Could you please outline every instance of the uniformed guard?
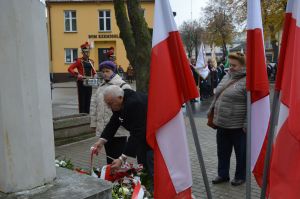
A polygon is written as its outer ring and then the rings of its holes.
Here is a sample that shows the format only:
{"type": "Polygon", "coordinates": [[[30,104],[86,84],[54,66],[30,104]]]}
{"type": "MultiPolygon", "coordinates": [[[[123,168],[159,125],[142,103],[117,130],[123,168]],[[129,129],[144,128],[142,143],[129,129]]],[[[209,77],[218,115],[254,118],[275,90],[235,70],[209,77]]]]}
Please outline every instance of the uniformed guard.
{"type": "Polygon", "coordinates": [[[97,74],[94,67],[94,63],[93,60],[89,59],[90,52],[91,48],[88,42],[87,42],[81,45],[82,57],[83,58],[78,58],[73,64],[72,63],[68,69],[68,70],[73,76],[77,78],[78,101],[79,105],[79,113],[89,113],[90,109],[90,104],[92,92],[92,86],[84,85],[83,81],[87,78],[97,78],[97,74]],[[74,71],[75,68],[78,71],[74,71]]]}

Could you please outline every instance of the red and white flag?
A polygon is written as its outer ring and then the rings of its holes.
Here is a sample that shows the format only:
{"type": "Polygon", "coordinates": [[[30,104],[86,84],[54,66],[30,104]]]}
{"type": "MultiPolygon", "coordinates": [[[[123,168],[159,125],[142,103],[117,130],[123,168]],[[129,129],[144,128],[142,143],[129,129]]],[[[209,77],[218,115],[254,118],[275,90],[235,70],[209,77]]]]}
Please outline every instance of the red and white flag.
{"type": "Polygon", "coordinates": [[[100,178],[104,180],[110,181],[114,181],[114,179],[112,175],[111,174],[111,165],[106,165],[102,167],[100,178]]]}
{"type": "Polygon", "coordinates": [[[138,181],[135,186],[133,192],[131,199],[143,199],[144,197],[144,191],[140,181],[138,181]]]}
{"type": "Polygon", "coordinates": [[[206,64],[205,52],[203,42],[200,47],[197,59],[196,66],[194,66],[195,71],[204,79],[206,79],[208,76],[210,72],[210,70],[209,70],[207,65],[206,64]]]}
{"type": "Polygon", "coordinates": [[[270,180],[269,195],[271,199],[277,199],[281,198],[296,199],[300,198],[300,174],[299,170],[300,166],[300,121],[299,117],[300,113],[300,86],[299,82],[300,72],[300,0],[289,0],[288,2],[285,20],[284,30],[279,60],[278,73],[276,81],[276,88],[280,93],[280,108],[278,121],[276,138],[273,145],[274,150],[273,151],[270,172],[270,180]]]}
{"type": "Polygon", "coordinates": [[[251,168],[257,182],[261,187],[262,183],[263,171],[264,166],[265,152],[267,144],[267,133],[269,124],[270,114],[269,87],[264,47],[263,29],[262,26],[261,9],[260,0],[248,0],[247,4],[248,8],[247,25],[247,54],[246,58],[247,66],[247,89],[251,94],[251,168]]]}
{"type": "Polygon", "coordinates": [[[168,0],[155,1],[155,11],[150,74],[149,94],[148,99],[147,130],[147,140],[154,152],[154,198],[159,199],[165,199],[174,198],[187,199],[191,198],[191,194],[192,178],[184,118],[181,109],[182,104],[191,99],[197,98],[199,95],[189,66],[189,62],[186,56],[180,35],[176,26],[171,8],[168,0]]]}
{"type": "Polygon", "coordinates": [[[110,169],[110,165],[106,165],[102,167],[100,178],[104,180],[107,180],[110,176],[111,172],[110,169]]]}

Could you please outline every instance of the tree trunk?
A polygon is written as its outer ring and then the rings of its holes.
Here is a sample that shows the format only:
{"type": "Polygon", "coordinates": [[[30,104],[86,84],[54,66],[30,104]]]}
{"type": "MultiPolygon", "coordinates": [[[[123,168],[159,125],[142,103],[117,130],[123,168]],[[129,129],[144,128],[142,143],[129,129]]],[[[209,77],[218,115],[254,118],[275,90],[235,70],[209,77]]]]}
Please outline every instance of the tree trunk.
{"type": "Polygon", "coordinates": [[[194,44],[195,52],[195,58],[196,60],[199,52],[199,41],[198,43],[199,39],[198,41],[198,36],[196,36],[194,44]]]}
{"type": "Polygon", "coordinates": [[[222,34],[222,41],[223,39],[222,43],[223,43],[222,47],[223,55],[222,60],[226,60],[226,56],[227,48],[225,39],[225,35],[222,34]]]}
{"type": "Polygon", "coordinates": [[[145,92],[149,91],[148,90],[149,77],[150,71],[150,67],[151,49],[152,45],[150,32],[147,24],[143,15],[139,0],[127,0],[127,5],[128,13],[133,34],[135,42],[135,64],[136,78],[137,90],[145,92]]]}
{"type": "Polygon", "coordinates": [[[135,68],[135,42],[133,36],[132,29],[131,31],[131,26],[128,19],[126,11],[125,2],[124,0],[114,0],[114,5],[115,13],[117,24],[119,28],[120,32],[120,38],[121,38],[123,42],[125,47],[126,53],[127,58],[132,66],[135,68]]]}

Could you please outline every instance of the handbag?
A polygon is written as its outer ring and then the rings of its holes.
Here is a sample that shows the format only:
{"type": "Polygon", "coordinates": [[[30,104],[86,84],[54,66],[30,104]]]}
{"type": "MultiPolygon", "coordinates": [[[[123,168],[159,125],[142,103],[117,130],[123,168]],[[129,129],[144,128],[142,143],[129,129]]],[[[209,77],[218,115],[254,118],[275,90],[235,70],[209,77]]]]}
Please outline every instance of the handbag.
{"type": "MultiPolygon", "coordinates": [[[[207,117],[208,121],[207,122],[207,126],[208,126],[214,129],[217,129],[217,126],[213,123],[214,115],[214,105],[213,107],[209,113],[208,113],[207,117]]],[[[240,79],[239,79],[232,81],[225,86],[221,92],[217,95],[216,96],[214,102],[214,104],[221,95],[222,94],[223,94],[225,90],[235,83],[242,79],[241,77],[240,79]]]]}
{"type": "Polygon", "coordinates": [[[209,112],[208,117],[207,125],[212,128],[215,129],[217,129],[217,126],[213,123],[214,113],[214,108],[211,108],[213,109],[209,112]]]}

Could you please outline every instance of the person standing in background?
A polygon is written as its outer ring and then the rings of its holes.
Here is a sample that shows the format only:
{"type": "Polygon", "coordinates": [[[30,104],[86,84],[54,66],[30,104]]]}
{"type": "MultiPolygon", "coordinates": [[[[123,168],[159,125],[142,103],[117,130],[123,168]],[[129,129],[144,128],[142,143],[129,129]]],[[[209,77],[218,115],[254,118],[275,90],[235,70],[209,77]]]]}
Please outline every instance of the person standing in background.
{"type": "MultiPolygon", "coordinates": [[[[196,71],[195,67],[196,63],[196,60],[195,59],[191,59],[190,66],[195,82],[196,86],[200,85],[199,84],[199,75],[196,71]]],[[[198,102],[198,101],[197,99],[193,99],[189,102],[195,103],[193,102],[198,102]]]]}
{"type": "Polygon", "coordinates": [[[69,66],[68,71],[68,72],[76,78],[77,78],[78,104],[79,102],[79,113],[89,113],[90,111],[90,104],[92,92],[92,87],[90,86],[85,86],[83,83],[83,79],[86,78],[97,78],[97,74],[94,68],[94,61],[89,58],[90,52],[90,45],[86,42],[80,46],[81,48],[82,54],[82,58],[78,58],[74,63],[69,66]]]}
{"type": "Polygon", "coordinates": [[[217,69],[218,83],[218,85],[226,74],[224,67],[225,66],[221,63],[218,67],[217,69]]]}
{"type": "Polygon", "coordinates": [[[124,70],[121,65],[119,65],[117,71],[118,69],[118,73],[123,80],[124,78],[124,70]]]}
{"type": "Polygon", "coordinates": [[[127,79],[129,83],[133,83],[134,74],[134,70],[132,66],[130,64],[129,67],[127,69],[127,79]]]}

